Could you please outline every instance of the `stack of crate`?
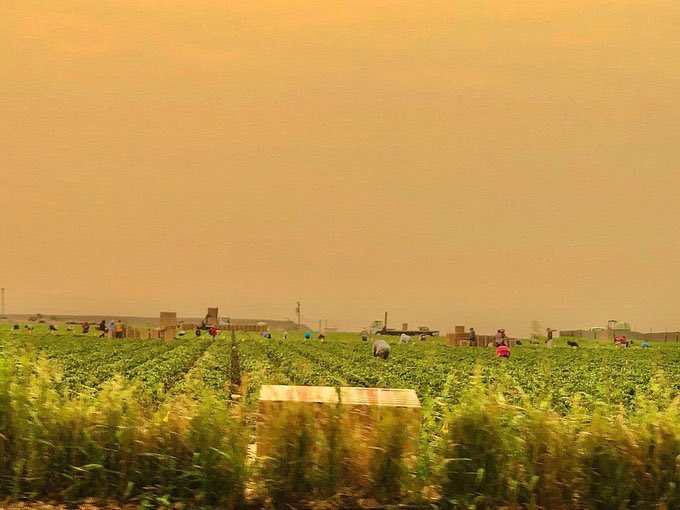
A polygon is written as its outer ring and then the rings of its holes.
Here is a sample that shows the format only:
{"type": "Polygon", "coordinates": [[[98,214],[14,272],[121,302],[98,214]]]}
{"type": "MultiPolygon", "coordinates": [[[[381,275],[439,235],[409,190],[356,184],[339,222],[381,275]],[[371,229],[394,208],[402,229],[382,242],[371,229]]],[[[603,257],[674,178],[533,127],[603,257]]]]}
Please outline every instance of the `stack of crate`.
{"type": "Polygon", "coordinates": [[[177,312],[160,312],[160,316],[159,325],[160,329],[165,329],[171,327],[175,327],[177,324],[177,312]]]}
{"type": "Polygon", "coordinates": [[[217,326],[217,329],[224,331],[254,332],[258,332],[261,333],[267,331],[268,325],[248,324],[227,324],[217,326]]]}
{"type": "MultiPolygon", "coordinates": [[[[447,344],[452,347],[462,347],[470,345],[470,333],[465,331],[465,326],[456,326],[454,332],[447,334],[447,344]]],[[[491,346],[495,344],[495,335],[482,335],[476,334],[476,346],[481,347],[491,346]]],[[[510,346],[516,346],[516,339],[512,338],[506,338],[506,344],[510,346]]]]}
{"type": "Polygon", "coordinates": [[[217,307],[209,307],[207,311],[206,323],[211,326],[215,326],[218,325],[219,321],[218,314],[219,316],[219,311],[217,307]]]}
{"type": "Polygon", "coordinates": [[[469,333],[465,333],[465,326],[455,326],[455,329],[453,333],[447,333],[447,342],[449,346],[456,347],[469,346],[470,337],[469,333]]]}

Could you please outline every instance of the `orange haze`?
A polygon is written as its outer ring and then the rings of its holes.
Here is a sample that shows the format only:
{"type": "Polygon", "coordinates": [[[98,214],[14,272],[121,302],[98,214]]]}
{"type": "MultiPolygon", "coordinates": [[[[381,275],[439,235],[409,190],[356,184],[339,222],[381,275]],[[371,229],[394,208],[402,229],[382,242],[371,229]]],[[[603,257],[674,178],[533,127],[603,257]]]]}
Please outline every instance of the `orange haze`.
{"type": "Polygon", "coordinates": [[[345,329],[362,327],[389,309],[394,323],[427,324],[450,331],[454,324],[475,325],[480,332],[506,327],[510,334],[528,332],[532,319],[557,328],[602,325],[609,319],[627,320],[640,329],[680,329],[680,8],[677,0],[483,0],[409,1],[5,0],[0,8],[0,285],[7,288],[7,312],[155,314],[162,309],[200,316],[210,304],[235,317],[293,318],[294,301],[303,301],[303,317],[313,326],[323,317],[345,329]]]}

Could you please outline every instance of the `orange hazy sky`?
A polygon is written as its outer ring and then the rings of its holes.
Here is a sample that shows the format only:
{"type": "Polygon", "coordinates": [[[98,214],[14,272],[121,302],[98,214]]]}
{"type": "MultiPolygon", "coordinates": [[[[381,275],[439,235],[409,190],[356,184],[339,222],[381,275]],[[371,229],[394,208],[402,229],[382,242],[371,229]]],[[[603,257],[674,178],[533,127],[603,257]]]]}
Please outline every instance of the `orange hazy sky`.
{"type": "Polygon", "coordinates": [[[362,327],[389,309],[394,323],[426,324],[450,331],[454,324],[476,325],[479,332],[505,327],[511,335],[528,332],[532,319],[557,328],[602,325],[609,319],[627,320],[640,330],[680,329],[680,4],[675,0],[541,1],[479,0],[416,1],[3,0],[0,5],[0,285],[7,288],[7,312],[146,314],[175,309],[180,315],[202,315],[211,304],[232,317],[293,318],[296,299],[310,325],[323,317],[345,329],[362,327]]]}

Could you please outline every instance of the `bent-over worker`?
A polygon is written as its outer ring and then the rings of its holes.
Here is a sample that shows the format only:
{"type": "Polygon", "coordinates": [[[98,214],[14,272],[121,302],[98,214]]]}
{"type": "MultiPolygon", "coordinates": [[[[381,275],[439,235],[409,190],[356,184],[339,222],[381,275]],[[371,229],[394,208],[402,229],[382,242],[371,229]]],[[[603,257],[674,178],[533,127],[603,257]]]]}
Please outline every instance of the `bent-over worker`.
{"type": "Polygon", "coordinates": [[[368,328],[363,328],[360,333],[360,336],[363,342],[368,340],[369,333],[367,329],[368,328]]]}
{"type": "Polygon", "coordinates": [[[387,360],[389,356],[390,352],[390,346],[385,340],[377,339],[372,343],[373,351],[373,356],[376,357],[382,358],[383,360],[387,360]]]}
{"type": "Polygon", "coordinates": [[[508,347],[506,346],[504,342],[497,347],[496,352],[496,357],[509,358],[510,356],[510,351],[508,347]]]}

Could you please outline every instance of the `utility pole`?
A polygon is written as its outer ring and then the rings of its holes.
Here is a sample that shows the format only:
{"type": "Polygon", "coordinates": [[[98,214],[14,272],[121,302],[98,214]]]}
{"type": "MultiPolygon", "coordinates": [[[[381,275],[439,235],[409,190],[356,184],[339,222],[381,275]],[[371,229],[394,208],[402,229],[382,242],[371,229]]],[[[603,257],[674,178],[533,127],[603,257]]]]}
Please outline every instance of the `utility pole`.
{"type": "Polygon", "coordinates": [[[4,287],[0,289],[1,301],[1,305],[0,318],[5,318],[5,289],[4,287]]]}
{"type": "Polygon", "coordinates": [[[321,332],[322,330],[322,325],[321,327],[322,321],[320,318],[318,321],[319,327],[318,331],[321,332]]]}
{"type": "Polygon", "coordinates": [[[301,323],[301,308],[299,300],[296,304],[297,305],[295,310],[297,315],[297,320],[298,330],[301,323]]]}

